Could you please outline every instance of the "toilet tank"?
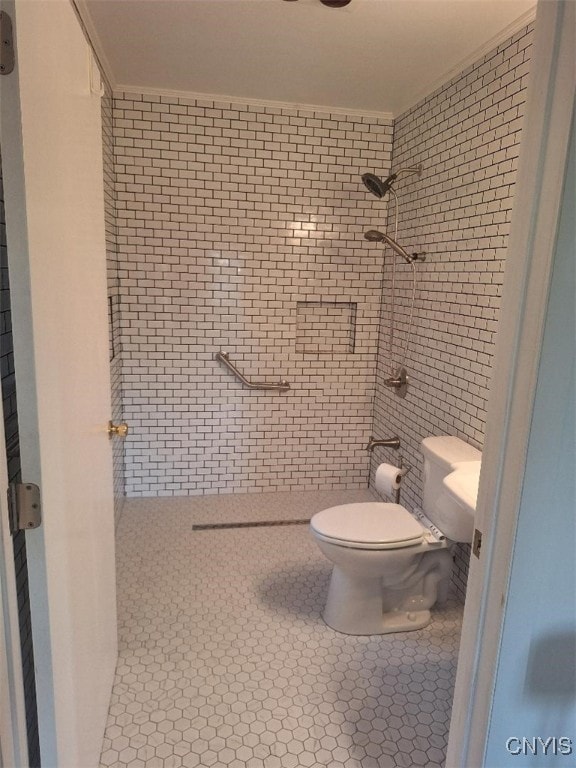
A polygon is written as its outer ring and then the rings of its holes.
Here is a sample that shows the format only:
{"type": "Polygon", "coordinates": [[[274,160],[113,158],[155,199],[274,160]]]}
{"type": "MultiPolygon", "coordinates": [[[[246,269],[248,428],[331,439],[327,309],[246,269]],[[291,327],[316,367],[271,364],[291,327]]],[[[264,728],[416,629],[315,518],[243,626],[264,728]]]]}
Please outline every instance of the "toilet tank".
{"type": "Polygon", "coordinates": [[[482,456],[480,451],[457,437],[451,436],[426,437],[421,444],[421,448],[424,458],[423,483],[423,510],[425,514],[434,524],[438,526],[447,537],[459,541],[460,537],[454,537],[453,531],[460,530],[459,521],[449,519],[463,513],[456,505],[447,503],[442,482],[443,478],[452,471],[456,462],[481,460],[482,456]]]}

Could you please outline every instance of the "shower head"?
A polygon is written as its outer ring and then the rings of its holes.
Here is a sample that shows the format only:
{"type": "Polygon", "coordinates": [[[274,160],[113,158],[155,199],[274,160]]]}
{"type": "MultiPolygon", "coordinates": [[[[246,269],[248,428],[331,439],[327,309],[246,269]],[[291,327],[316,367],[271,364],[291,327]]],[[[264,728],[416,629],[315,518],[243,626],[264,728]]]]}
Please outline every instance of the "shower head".
{"type": "Polygon", "coordinates": [[[405,250],[405,249],[394,240],[386,234],[376,230],[368,230],[364,235],[365,239],[371,242],[384,242],[392,248],[396,254],[402,257],[406,262],[411,264],[414,260],[405,250]]]}
{"type": "Polygon", "coordinates": [[[392,174],[383,181],[381,178],[374,174],[370,173],[366,173],[362,175],[362,180],[366,188],[374,195],[380,199],[387,193],[395,179],[397,178],[397,174],[392,174]]]}
{"type": "Polygon", "coordinates": [[[416,174],[420,176],[422,172],[422,165],[417,166],[402,168],[388,176],[385,180],[372,173],[366,173],[362,175],[362,181],[367,189],[374,195],[380,199],[389,191],[392,185],[399,175],[403,173],[416,174]]]}

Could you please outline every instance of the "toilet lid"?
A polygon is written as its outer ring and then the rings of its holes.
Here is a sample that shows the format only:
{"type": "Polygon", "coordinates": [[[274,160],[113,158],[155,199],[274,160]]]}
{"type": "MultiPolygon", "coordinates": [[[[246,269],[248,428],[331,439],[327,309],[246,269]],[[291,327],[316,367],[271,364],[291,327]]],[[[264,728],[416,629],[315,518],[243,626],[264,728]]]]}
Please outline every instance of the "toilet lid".
{"type": "Polygon", "coordinates": [[[391,503],[370,502],[366,503],[349,504],[328,508],[317,513],[311,519],[311,527],[314,532],[324,538],[358,547],[364,545],[368,548],[391,548],[415,545],[422,541],[424,530],[421,524],[401,505],[391,503]]]}

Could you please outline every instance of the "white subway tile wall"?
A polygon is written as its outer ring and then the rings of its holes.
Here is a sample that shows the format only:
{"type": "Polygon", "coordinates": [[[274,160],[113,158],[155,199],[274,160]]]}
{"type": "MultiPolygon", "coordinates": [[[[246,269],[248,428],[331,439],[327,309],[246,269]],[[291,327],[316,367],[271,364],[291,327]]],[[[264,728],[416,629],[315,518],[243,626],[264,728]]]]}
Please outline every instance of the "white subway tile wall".
{"type": "MultiPolygon", "coordinates": [[[[400,176],[395,185],[399,202],[397,241],[411,253],[426,251],[426,262],[417,263],[417,292],[412,331],[408,332],[413,270],[401,260],[396,263],[395,345],[390,355],[391,251],[387,249],[383,310],[374,413],[374,431],[378,438],[396,433],[401,437],[403,459],[418,470],[406,475],[402,500],[410,509],[422,506],[420,441],[427,435],[452,434],[482,449],[505,256],[513,201],[533,29],[528,26],[395,121],[392,170],[423,163],[422,177],[400,176]],[[382,381],[400,364],[407,344],[405,363],[411,381],[406,399],[399,399],[382,381]]],[[[457,547],[455,582],[465,588],[469,547],[457,547]]],[[[388,451],[377,448],[372,459],[372,481],[377,463],[398,459],[388,451]]],[[[394,232],[394,207],[390,206],[387,231],[394,232]]]]}
{"type": "Polygon", "coordinates": [[[316,112],[127,93],[114,97],[114,126],[117,239],[120,269],[123,414],[132,429],[126,443],[125,470],[127,496],[180,495],[282,490],[349,489],[367,487],[369,462],[365,447],[371,424],[380,310],[382,251],[364,242],[362,231],[385,221],[386,204],[374,202],[361,185],[360,175],[369,170],[389,174],[392,145],[392,123],[384,118],[349,117],[316,112]],[[341,312],[325,313],[321,353],[298,345],[298,311],[308,301],[319,307],[341,303],[355,305],[353,351],[350,345],[351,309],[344,325],[341,312]],[[291,388],[287,393],[246,390],[213,356],[223,350],[248,379],[289,381],[291,388]]]}

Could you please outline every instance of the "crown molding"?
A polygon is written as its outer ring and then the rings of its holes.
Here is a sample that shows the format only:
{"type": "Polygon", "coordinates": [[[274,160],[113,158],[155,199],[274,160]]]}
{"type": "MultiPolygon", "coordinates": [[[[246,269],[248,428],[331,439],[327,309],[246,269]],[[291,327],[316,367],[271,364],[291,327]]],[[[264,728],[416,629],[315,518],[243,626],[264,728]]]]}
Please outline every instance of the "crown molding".
{"type": "Polygon", "coordinates": [[[374,118],[393,121],[393,113],[373,110],[364,110],[324,105],[315,105],[293,102],[286,102],[264,99],[259,99],[218,94],[139,86],[124,84],[117,84],[114,88],[114,95],[116,96],[121,93],[130,93],[163,97],[227,103],[265,108],[297,110],[326,114],[334,114],[355,117],[374,118]]]}
{"type": "Polygon", "coordinates": [[[536,5],[531,9],[523,14],[467,56],[423,89],[395,113],[395,119],[411,109],[454,78],[465,71],[468,67],[474,64],[536,19],[536,5]]]}
{"type": "Polygon", "coordinates": [[[86,0],[70,0],[72,6],[79,20],[89,44],[92,49],[102,76],[106,80],[109,87],[110,91],[114,91],[116,87],[113,71],[91,17],[86,0]]]}

